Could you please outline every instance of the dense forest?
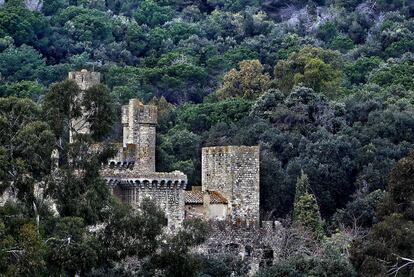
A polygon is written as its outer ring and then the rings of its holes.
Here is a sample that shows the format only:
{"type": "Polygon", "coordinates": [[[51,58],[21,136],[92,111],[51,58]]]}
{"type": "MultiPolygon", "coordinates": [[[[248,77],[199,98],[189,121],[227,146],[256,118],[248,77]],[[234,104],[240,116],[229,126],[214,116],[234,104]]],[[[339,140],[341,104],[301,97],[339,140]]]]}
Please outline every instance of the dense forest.
{"type": "Polygon", "coordinates": [[[305,253],[287,257],[258,271],[259,276],[414,276],[414,137],[414,0],[212,0],[46,0],[40,1],[0,0],[0,190],[17,190],[18,201],[9,202],[0,208],[0,272],[6,276],[133,276],[244,276],[239,257],[208,258],[192,254],[190,248],[204,241],[209,227],[200,221],[189,222],[173,236],[163,235],[163,213],[151,203],[145,203],[139,213],[134,213],[111,197],[105,183],[99,176],[99,166],[114,152],[109,147],[98,153],[90,153],[87,148],[98,140],[104,143],[120,139],[120,109],[131,97],[156,105],[159,113],[157,132],[157,170],[162,171],[180,170],[187,174],[191,185],[200,185],[201,147],[219,145],[261,145],[261,218],[283,221],[285,225],[303,224],[313,235],[314,242],[320,247],[320,255],[310,256],[305,253]],[[80,112],[73,101],[80,89],[66,79],[68,72],[84,68],[101,72],[103,85],[92,88],[83,105],[99,108],[91,119],[92,134],[73,145],[68,144],[68,120],[80,112]],[[52,150],[60,149],[60,171],[53,170],[52,150]],[[139,261],[139,267],[132,270],[119,265],[131,260],[139,261]],[[48,204],[53,198],[59,216],[54,215],[48,204]],[[103,225],[103,230],[93,233],[92,226],[103,225]],[[79,169],[86,173],[81,176],[74,174],[79,169]]]}

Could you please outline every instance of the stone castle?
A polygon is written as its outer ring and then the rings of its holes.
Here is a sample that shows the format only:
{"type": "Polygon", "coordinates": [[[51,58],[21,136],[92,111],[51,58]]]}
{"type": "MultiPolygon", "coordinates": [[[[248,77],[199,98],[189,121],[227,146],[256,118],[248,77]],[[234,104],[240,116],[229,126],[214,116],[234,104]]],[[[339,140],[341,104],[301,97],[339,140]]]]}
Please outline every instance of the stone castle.
{"type": "MultiPolygon", "coordinates": [[[[202,149],[202,186],[187,190],[187,176],[181,171],[165,172],[156,172],[155,152],[157,115],[157,106],[145,105],[137,99],[131,99],[128,104],[122,107],[123,142],[118,144],[118,153],[101,171],[102,176],[107,180],[113,194],[122,201],[137,209],[145,198],[149,198],[155,201],[165,212],[169,228],[174,229],[180,226],[184,219],[198,217],[208,220],[226,220],[238,224],[257,225],[259,221],[259,172],[259,156],[260,150],[258,146],[226,146],[206,147],[202,149]]],[[[82,98],[86,90],[92,86],[100,83],[100,73],[83,70],[79,72],[69,72],[69,79],[75,80],[82,91],[80,98],[82,98]]],[[[89,133],[89,127],[86,123],[87,111],[83,111],[84,117],[72,121],[72,126],[77,129],[77,133],[85,134],[89,133]]],[[[72,132],[70,136],[71,143],[76,138],[72,132]]]]}

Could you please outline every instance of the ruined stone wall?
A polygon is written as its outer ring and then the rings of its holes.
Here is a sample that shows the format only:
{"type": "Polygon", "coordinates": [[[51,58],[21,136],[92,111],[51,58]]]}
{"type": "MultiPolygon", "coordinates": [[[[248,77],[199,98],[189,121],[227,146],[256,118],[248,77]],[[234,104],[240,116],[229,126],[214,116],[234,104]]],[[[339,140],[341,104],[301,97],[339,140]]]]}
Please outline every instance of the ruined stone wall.
{"type": "Polygon", "coordinates": [[[215,191],[219,192],[225,196],[229,203],[230,217],[231,221],[236,223],[259,224],[259,219],[260,173],[259,160],[260,150],[258,146],[223,146],[219,147],[208,147],[202,149],[202,183],[203,191],[215,191]]]}
{"type": "MultiPolygon", "coordinates": [[[[90,72],[84,69],[76,72],[69,72],[68,77],[69,80],[74,80],[82,91],[78,97],[75,100],[80,103],[83,99],[85,91],[86,90],[95,85],[100,84],[101,74],[97,72],[90,72]]],[[[70,143],[74,143],[74,138],[76,134],[90,134],[90,127],[86,119],[88,115],[88,111],[82,108],[82,112],[83,116],[79,118],[75,118],[71,120],[70,136],[69,139],[70,143]]]]}

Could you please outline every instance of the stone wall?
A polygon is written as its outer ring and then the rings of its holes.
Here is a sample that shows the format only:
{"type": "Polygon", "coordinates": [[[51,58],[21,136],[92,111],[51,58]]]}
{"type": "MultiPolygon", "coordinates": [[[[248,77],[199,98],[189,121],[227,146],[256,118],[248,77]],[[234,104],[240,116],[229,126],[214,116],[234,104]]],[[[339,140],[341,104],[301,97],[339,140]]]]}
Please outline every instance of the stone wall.
{"type": "Polygon", "coordinates": [[[184,209],[184,205],[183,186],[177,186],[158,188],[146,187],[132,187],[128,189],[124,190],[126,194],[126,203],[130,203],[133,207],[138,208],[144,199],[150,199],[154,201],[165,212],[168,222],[168,227],[172,230],[179,228],[183,222],[185,213],[184,209]]]}
{"type": "Polygon", "coordinates": [[[245,275],[253,277],[260,267],[271,266],[273,262],[278,260],[286,255],[285,243],[291,234],[290,230],[286,230],[279,222],[268,222],[265,227],[253,226],[242,226],[232,225],[225,222],[216,222],[210,222],[210,229],[209,236],[204,243],[194,248],[192,252],[204,255],[208,257],[222,257],[228,255],[235,257],[239,257],[249,265],[245,270],[245,275]]]}
{"type": "Polygon", "coordinates": [[[259,162],[260,150],[259,146],[222,146],[220,147],[207,147],[202,149],[202,187],[203,191],[217,191],[227,198],[230,212],[230,218],[233,223],[237,223],[258,224],[259,222],[260,171],[259,162]]]}
{"type": "Polygon", "coordinates": [[[139,207],[144,199],[148,198],[152,200],[165,212],[168,222],[168,226],[170,230],[174,230],[180,226],[185,217],[184,198],[184,190],[187,184],[187,176],[181,172],[177,171],[169,173],[159,172],[136,172],[135,170],[126,168],[121,165],[112,165],[102,169],[101,174],[106,180],[112,190],[113,195],[117,196],[122,201],[130,205],[135,208],[139,207]]]}

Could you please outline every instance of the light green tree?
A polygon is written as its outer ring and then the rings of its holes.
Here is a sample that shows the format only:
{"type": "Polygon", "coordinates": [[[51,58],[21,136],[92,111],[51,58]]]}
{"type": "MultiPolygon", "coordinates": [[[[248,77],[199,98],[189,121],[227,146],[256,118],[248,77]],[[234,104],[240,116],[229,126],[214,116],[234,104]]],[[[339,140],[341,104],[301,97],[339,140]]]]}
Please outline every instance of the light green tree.
{"type": "Polygon", "coordinates": [[[232,69],[225,74],[221,88],[217,91],[217,95],[219,99],[225,99],[235,97],[240,97],[246,99],[255,99],[265,92],[269,88],[270,84],[270,79],[269,75],[263,72],[264,69],[262,65],[259,60],[244,60],[239,63],[239,69],[232,69]]]}
{"type": "Polygon", "coordinates": [[[294,204],[293,217],[294,222],[298,223],[308,229],[314,233],[316,237],[321,238],[323,235],[323,225],[318,205],[315,196],[309,192],[309,181],[307,175],[302,171],[301,175],[298,177],[296,185],[296,191],[294,204]]]}
{"type": "Polygon", "coordinates": [[[342,71],[341,73],[342,62],[338,52],[333,51],[311,46],[306,46],[298,52],[293,52],[286,60],[282,60],[277,63],[275,67],[274,72],[276,83],[279,89],[284,92],[288,92],[295,86],[301,84],[312,89],[317,92],[322,92],[329,96],[333,96],[337,95],[341,79],[342,71]]]}

